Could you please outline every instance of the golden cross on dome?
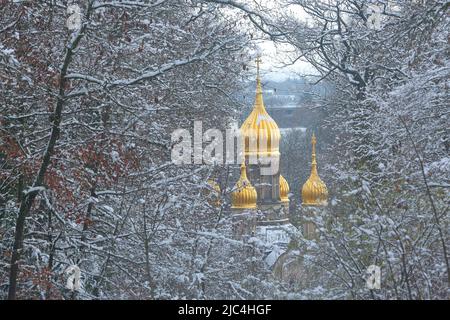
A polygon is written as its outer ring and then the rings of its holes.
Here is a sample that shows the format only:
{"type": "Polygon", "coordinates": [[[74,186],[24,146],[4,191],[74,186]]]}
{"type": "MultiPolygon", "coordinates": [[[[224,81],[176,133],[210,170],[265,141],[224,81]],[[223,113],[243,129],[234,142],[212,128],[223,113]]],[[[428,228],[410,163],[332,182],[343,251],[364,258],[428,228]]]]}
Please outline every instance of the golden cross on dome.
{"type": "Polygon", "coordinates": [[[257,78],[259,78],[260,72],[260,63],[262,63],[261,57],[262,56],[258,55],[255,61],[257,66],[257,78]]]}
{"type": "Polygon", "coordinates": [[[312,150],[312,163],[314,167],[316,163],[316,138],[314,133],[313,131],[312,140],[311,138],[312,150]]]}

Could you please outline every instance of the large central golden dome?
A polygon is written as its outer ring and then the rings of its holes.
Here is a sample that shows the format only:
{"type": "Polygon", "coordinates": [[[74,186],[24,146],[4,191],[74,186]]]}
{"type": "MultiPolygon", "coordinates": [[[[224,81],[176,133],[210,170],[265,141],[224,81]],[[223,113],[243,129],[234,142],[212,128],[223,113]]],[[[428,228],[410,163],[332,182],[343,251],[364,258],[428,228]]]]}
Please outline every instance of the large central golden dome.
{"type": "Polygon", "coordinates": [[[241,133],[243,137],[245,146],[245,156],[255,155],[258,156],[279,156],[279,144],[281,136],[280,131],[276,123],[267,112],[264,105],[262,91],[261,81],[259,75],[259,64],[260,60],[258,58],[257,63],[258,68],[257,79],[256,96],[253,110],[241,126],[241,133]]]}

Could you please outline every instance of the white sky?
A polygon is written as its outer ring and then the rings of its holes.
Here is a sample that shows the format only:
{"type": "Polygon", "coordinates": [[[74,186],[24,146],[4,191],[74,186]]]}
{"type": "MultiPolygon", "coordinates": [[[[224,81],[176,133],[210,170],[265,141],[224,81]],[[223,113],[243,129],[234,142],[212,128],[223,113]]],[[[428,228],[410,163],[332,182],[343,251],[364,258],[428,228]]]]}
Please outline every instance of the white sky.
{"type": "MultiPolygon", "coordinates": [[[[313,67],[308,63],[304,61],[297,61],[294,65],[284,66],[291,61],[289,58],[289,52],[293,52],[293,48],[286,45],[280,46],[279,43],[276,47],[272,41],[267,40],[258,42],[259,51],[262,60],[261,69],[262,76],[267,80],[281,81],[290,77],[297,77],[302,74],[315,74],[317,73],[313,67]]],[[[307,14],[298,6],[290,6],[289,8],[285,7],[282,9],[283,13],[293,15],[300,20],[306,21],[310,20],[307,14]]],[[[270,8],[274,9],[279,3],[275,0],[261,0],[261,3],[270,8]]]]}
{"type": "Polygon", "coordinates": [[[293,49],[286,47],[278,48],[270,41],[264,41],[258,44],[262,60],[261,67],[261,72],[263,77],[268,80],[279,81],[285,80],[285,79],[290,77],[294,78],[304,74],[315,74],[316,72],[312,65],[304,61],[298,61],[292,65],[285,66],[290,60],[287,53],[293,49]]]}

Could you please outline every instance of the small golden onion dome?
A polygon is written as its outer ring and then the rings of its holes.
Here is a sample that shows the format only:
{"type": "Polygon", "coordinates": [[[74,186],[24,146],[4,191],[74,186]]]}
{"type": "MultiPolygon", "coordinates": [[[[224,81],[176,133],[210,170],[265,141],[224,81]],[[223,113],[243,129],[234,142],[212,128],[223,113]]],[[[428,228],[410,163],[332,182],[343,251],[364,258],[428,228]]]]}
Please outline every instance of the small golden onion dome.
{"type": "Polygon", "coordinates": [[[279,180],[280,192],[280,198],[281,202],[289,202],[289,200],[288,196],[290,189],[287,181],[281,174],[279,180]]]}
{"type": "Polygon", "coordinates": [[[249,209],[256,208],[257,194],[256,190],[251,184],[247,177],[245,164],[243,163],[241,166],[241,173],[240,177],[235,186],[235,191],[233,191],[231,196],[232,198],[232,209],[249,209]]]}
{"type": "Polygon", "coordinates": [[[209,201],[209,202],[211,205],[220,206],[221,203],[220,198],[221,193],[221,189],[218,183],[215,181],[211,179],[210,178],[207,182],[210,187],[213,190],[209,190],[208,196],[212,197],[211,198],[209,201]]]}
{"type": "Polygon", "coordinates": [[[263,99],[261,82],[259,74],[259,64],[261,61],[259,57],[256,61],[257,65],[257,79],[256,96],[253,110],[241,126],[241,133],[243,138],[245,151],[246,156],[252,155],[259,156],[279,156],[279,144],[281,137],[280,131],[276,123],[267,112],[264,105],[263,99]]]}
{"type": "Polygon", "coordinates": [[[320,178],[317,171],[316,153],[315,151],[316,139],[313,133],[312,140],[312,163],[311,172],[310,176],[303,186],[302,189],[302,199],[303,205],[312,206],[323,206],[327,205],[328,193],[327,188],[325,184],[320,178]]]}

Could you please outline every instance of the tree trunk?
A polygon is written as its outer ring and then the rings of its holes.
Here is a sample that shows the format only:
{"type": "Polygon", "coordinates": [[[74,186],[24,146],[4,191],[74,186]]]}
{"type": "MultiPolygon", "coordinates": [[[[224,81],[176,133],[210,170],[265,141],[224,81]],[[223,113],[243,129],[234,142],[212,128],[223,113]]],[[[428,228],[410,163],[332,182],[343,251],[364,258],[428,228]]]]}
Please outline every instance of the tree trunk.
{"type": "MultiPolygon", "coordinates": [[[[59,136],[61,117],[65,101],[65,85],[67,81],[65,77],[67,73],[68,67],[72,59],[74,50],[77,46],[83,35],[85,29],[84,25],[67,48],[65,58],[60,73],[59,92],[55,110],[52,116],[53,121],[51,133],[47,148],[46,147],[38,173],[32,187],[34,188],[43,186],[45,176],[59,136]]],[[[11,261],[8,295],[8,299],[12,300],[16,299],[17,279],[19,268],[19,262],[23,245],[23,240],[26,217],[29,213],[34,200],[38,193],[37,189],[24,195],[22,199],[16,223],[15,236],[11,261]]]]}

